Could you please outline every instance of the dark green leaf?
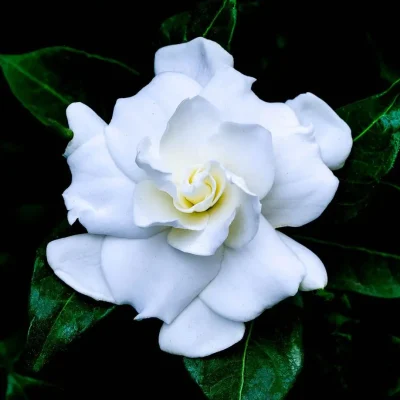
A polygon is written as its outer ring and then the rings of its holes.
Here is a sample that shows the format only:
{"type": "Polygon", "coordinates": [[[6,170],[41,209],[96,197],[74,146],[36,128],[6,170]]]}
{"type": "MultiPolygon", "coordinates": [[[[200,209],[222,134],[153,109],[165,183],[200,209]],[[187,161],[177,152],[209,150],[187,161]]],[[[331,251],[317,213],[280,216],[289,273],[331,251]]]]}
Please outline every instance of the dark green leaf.
{"type": "Polygon", "coordinates": [[[351,128],[354,142],[351,154],[344,168],[336,173],[340,179],[339,191],[335,203],[331,209],[336,219],[346,221],[358,215],[368,204],[371,196],[379,183],[389,172],[393,167],[398,155],[400,146],[400,79],[388,89],[382,93],[343,107],[337,110],[338,114],[346,121],[351,128]]]}
{"type": "Polygon", "coordinates": [[[327,288],[331,289],[351,291],[366,295],[385,298],[396,298],[400,297],[400,255],[372,250],[367,248],[354,246],[317,239],[313,237],[294,236],[292,237],[302,243],[313,251],[323,260],[328,272],[329,280],[327,288]]]}
{"type": "Polygon", "coordinates": [[[28,367],[35,372],[40,371],[56,353],[65,350],[66,346],[97,322],[106,316],[113,310],[114,306],[108,303],[97,302],[79,294],[62,282],[53,272],[47,263],[45,253],[47,244],[52,240],[71,235],[71,230],[65,222],[37,251],[31,287],[29,310],[30,314],[30,322],[24,359],[28,367]]]}
{"type": "Polygon", "coordinates": [[[219,1],[206,1],[198,4],[196,8],[190,11],[184,12],[169,18],[161,24],[161,31],[167,43],[176,43],[185,42],[200,36],[210,39],[215,41],[228,50],[230,49],[231,44],[236,27],[238,10],[236,0],[223,0],[219,1]]]}
{"type": "Polygon", "coordinates": [[[283,303],[268,311],[247,326],[247,333],[244,339],[232,348],[221,353],[202,359],[184,359],[186,368],[208,398],[214,400],[228,399],[233,400],[276,400],[283,399],[293,384],[302,366],[303,359],[301,333],[301,324],[298,317],[298,308],[283,303]]]}
{"type": "Polygon", "coordinates": [[[14,372],[9,374],[7,379],[6,400],[27,400],[37,398],[29,395],[32,391],[40,389],[44,387],[49,388],[53,388],[53,386],[43,381],[26,376],[18,374],[14,372]]]}
{"type": "Polygon", "coordinates": [[[132,95],[132,89],[135,88],[138,74],[135,70],[117,61],[88,53],[68,47],[51,47],[20,55],[0,55],[0,66],[13,93],[26,108],[40,121],[45,125],[56,129],[63,137],[70,138],[72,134],[68,129],[65,112],[66,108],[70,103],[81,101],[93,108],[104,118],[109,119],[114,103],[117,98],[123,97],[125,93],[116,92],[115,88],[128,87],[131,93],[125,95],[132,95]],[[107,98],[103,98],[103,93],[107,93],[107,98]],[[119,82],[124,83],[118,86],[119,82]]]}

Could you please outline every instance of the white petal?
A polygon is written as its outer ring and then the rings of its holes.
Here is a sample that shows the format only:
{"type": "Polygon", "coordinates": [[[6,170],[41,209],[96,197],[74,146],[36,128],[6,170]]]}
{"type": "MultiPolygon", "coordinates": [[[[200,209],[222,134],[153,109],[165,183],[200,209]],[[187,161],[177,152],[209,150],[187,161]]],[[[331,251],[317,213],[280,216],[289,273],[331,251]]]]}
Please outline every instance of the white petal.
{"type": "Polygon", "coordinates": [[[220,121],[217,109],[201,97],[197,96],[192,99],[183,101],[169,121],[167,129],[160,141],[160,157],[173,172],[177,172],[192,165],[210,160],[206,157],[202,157],[202,150],[210,137],[214,134],[218,132],[220,121]]]}
{"type": "Polygon", "coordinates": [[[229,234],[224,244],[229,247],[237,249],[249,243],[255,236],[259,228],[259,224],[261,215],[261,204],[258,197],[249,192],[243,183],[238,178],[233,176],[232,179],[236,191],[239,198],[239,202],[240,206],[237,208],[235,217],[229,228],[229,234]]]}
{"type": "Polygon", "coordinates": [[[290,226],[295,227],[301,226],[318,218],[332,200],[337,190],[339,181],[320,158],[319,148],[311,131],[308,133],[299,133],[273,138],[276,164],[275,169],[275,178],[274,183],[270,191],[262,201],[263,206],[262,213],[274,227],[290,226]]]}
{"type": "Polygon", "coordinates": [[[218,69],[224,66],[233,66],[233,57],[227,52],[217,43],[207,39],[199,37],[186,43],[167,46],[160,49],[155,53],[155,73],[159,74],[163,72],[169,71],[182,73],[195,80],[202,86],[206,85],[218,69]]]}
{"type": "Polygon", "coordinates": [[[294,99],[286,102],[296,113],[298,118],[303,125],[314,124],[316,141],[319,145],[321,152],[321,156],[326,165],[333,170],[340,169],[344,164],[351,151],[352,145],[352,138],[350,128],[327,103],[311,93],[306,93],[298,96],[294,99]]]}
{"type": "Polygon", "coordinates": [[[160,158],[158,154],[155,154],[159,151],[153,146],[149,137],[146,137],[139,143],[136,158],[136,163],[146,174],[146,178],[153,181],[159,189],[169,194],[175,198],[176,196],[176,186],[173,180],[171,172],[167,170],[165,163],[160,158]]]}
{"type": "Polygon", "coordinates": [[[261,100],[252,92],[251,87],[255,79],[244,75],[232,68],[227,67],[217,71],[215,75],[206,87],[199,94],[215,106],[220,112],[221,118],[225,121],[234,122],[244,124],[259,124],[269,131],[273,135],[282,135],[292,131],[294,127],[298,126],[299,122],[293,110],[285,104],[281,103],[268,103],[261,100]]]}
{"type": "Polygon", "coordinates": [[[168,120],[175,111],[177,107],[183,100],[197,95],[200,89],[198,83],[182,74],[168,72],[158,75],[145,87],[134,96],[129,98],[119,99],[116,104],[111,122],[105,131],[108,146],[111,154],[116,163],[124,172],[128,176],[137,182],[144,178],[144,172],[136,165],[135,158],[138,144],[144,137],[149,136],[154,144],[157,145],[166,128],[168,120]]]}
{"type": "Polygon", "coordinates": [[[222,164],[225,168],[244,179],[249,189],[261,199],[267,194],[272,185],[274,177],[274,158],[272,144],[271,135],[266,129],[259,125],[240,124],[234,123],[226,122],[220,125],[218,133],[210,138],[209,143],[209,148],[206,149],[207,154],[222,164]]]}
{"type": "Polygon", "coordinates": [[[295,295],[304,276],[305,272],[303,265],[292,251],[285,245],[271,226],[265,219],[261,217],[258,233],[248,245],[237,250],[225,248],[223,259],[220,272],[217,276],[200,295],[201,299],[214,311],[224,317],[232,320],[245,322],[254,319],[264,311],[287,297],[295,295]]]}
{"type": "Polygon", "coordinates": [[[77,148],[95,136],[103,134],[106,123],[90,108],[83,103],[77,102],[78,103],[73,103],[68,106],[66,111],[69,127],[73,132],[73,139],[69,142],[65,151],[64,156],[67,157],[73,153],[77,148]]]}
{"type": "Polygon", "coordinates": [[[168,243],[175,248],[183,252],[193,254],[200,256],[209,256],[215,253],[225,241],[228,236],[230,226],[236,215],[236,210],[240,205],[240,198],[235,187],[228,184],[224,193],[216,204],[212,208],[207,211],[209,217],[207,225],[203,231],[197,231],[172,228],[168,236],[168,243]]]}
{"type": "Polygon", "coordinates": [[[226,349],[238,342],[243,338],[245,330],[245,325],[239,322],[231,321],[220,316],[207,307],[201,300],[197,298],[169,325],[163,324],[159,337],[159,342],[161,350],[174,354],[193,358],[200,357],[204,357],[226,349]]]}
{"type": "Polygon", "coordinates": [[[103,270],[113,296],[119,303],[130,304],[140,313],[135,319],[156,317],[168,323],[172,322],[182,311],[216,275],[219,269],[222,256],[222,251],[210,257],[198,257],[181,252],[168,245],[166,238],[167,232],[163,232],[148,239],[142,240],[132,240],[107,237],[104,242],[102,254],[103,270]]]}
{"type": "Polygon", "coordinates": [[[46,250],[47,260],[50,266],[58,277],[75,290],[83,294],[100,301],[115,302],[104,276],[101,267],[101,250],[104,240],[104,236],[81,234],[56,240],[49,243],[46,250]]]}
{"type": "Polygon", "coordinates": [[[292,239],[281,232],[277,232],[282,241],[293,251],[304,265],[306,269],[306,274],[301,283],[300,288],[301,290],[306,291],[314,290],[323,288],[327,285],[328,279],[326,270],[321,260],[310,250],[301,244],[292,239]]]}
{"type": "Polygon", "coordinates": [[[206,227],[208,219],[208,213],[193,213],[189,214],[178,211],[173,204],[173,198],[168,194],[158,189],[152,181],[146,180],[137,184],[134,195],[134,218],[135,224],[141,227],[160,226],[168,226],[185,229],[194,230],[202,230],[206,227]]]}
{"type": "Polygon", "coordinates": [[[82,145],[69,156],[67,160],[72,174],[72,183],[63,195],[68,212],[68,219],[71,225],[78,218],[81,223],[90,233],[132,238],[141,238],[148,237],[158,232],[161,228],[153,228],[145,229],[137,227],[134,223],[133,212],[133,200],[135,184],[120,171],[112,160],[105,143],[104,135],[99,135],[82,145]]]}

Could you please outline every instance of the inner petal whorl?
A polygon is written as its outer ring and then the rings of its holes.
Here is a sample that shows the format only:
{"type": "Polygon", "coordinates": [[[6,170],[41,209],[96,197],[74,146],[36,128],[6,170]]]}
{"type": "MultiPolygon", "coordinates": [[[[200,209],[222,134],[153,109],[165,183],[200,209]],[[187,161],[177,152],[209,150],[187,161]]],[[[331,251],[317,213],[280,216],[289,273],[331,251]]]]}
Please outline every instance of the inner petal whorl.
{"type": "Polygon", "coordinates": [[[221,168],[216,166],[211,163],[204,165],[195,165],[185,171],[183,181],[177,183],[177,197],[174,201],[175,207],[179,210],[186,213],[199,212],[205,211],[214,205],[221,196],[225,186],[225,177],[224,172],[221,168]]]}

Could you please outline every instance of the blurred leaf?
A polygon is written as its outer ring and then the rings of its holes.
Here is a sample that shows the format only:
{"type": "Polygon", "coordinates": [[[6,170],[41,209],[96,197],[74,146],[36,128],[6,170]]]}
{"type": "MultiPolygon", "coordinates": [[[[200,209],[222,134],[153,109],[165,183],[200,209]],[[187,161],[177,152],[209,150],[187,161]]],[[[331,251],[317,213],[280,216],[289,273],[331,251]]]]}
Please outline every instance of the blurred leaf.
{"type": "Polygon", "coordinates": [[[24,106],[41,122],[45,125],[54,128],[64,137],[68,139],[72,138],[72,133],[68,128],[65,111],[68,105],[73,102],[83,102],[90,106],[103,118],[109,119],[116,99],[122,97],[121,88],[129,88],[130,93],[125,95],[132,95],[132,89],[137,83],[138,72],[120,62],[72,48],[59,46],[41,49],[33,52],[19,55],[0,55],[0,66],[13,93],[24,106]]]}
{"type": "Polygon", "coordinates": [[[185,358],[184,362],[188,371],[209,399],[216,400],[228,399],[249,400],[260,400],[265,399],[278,400],[284,398],[293,384],[302,366],[303,359],[301,334],[302,330],[297,307],[281,304],[265,312],[265,313],[247,326],[247,333],[244,339],[232,348],[206,358],[194,359],[185,358]]]}
{"type": "Polygon", "coordinates": [[[302,243],[313,251],[323,260],[328,272],[329,279],[327,288],[331,289],[351,291],[366,295],[387,298],[396,298],[400,297],[400,254],[394,254],[377,251],[366,248],[348,245],[319,239],[312,237],[293,235],[295,239],[302,243]]]}
{"type": "Polygon", "coordinates": [[[46,258],[46,247],[49,242],[60,237],[68,236],[72,233],[68,225],[65,221],[37,251],[32,280],[29,309],[30,315],[30,323],[24,357],[24,361],[32,371],[38,372],[48,363],[55,354],[66,349],[67,345],[111,312],[115,307],[109,303],[97,302],[79,294],[62,282],[54,273],[48,265],[46,258]]]}
{"type": "Polygon", "coordinates": [[[21,375],[13,372],[8,375],[7,384],[6,395],[5,400],[26,400],[33,399],[38,397],[29,395],[30,392],[35,389],[41,389],[44,387],[54,387],[43,381],[26,376],[21,375]]]}
{"type": "Polygon", "coordinates": [[[389,89],[382,93],[343,107],[337,110],[338,114],[343,118],[352,129],[353,141],[353,146],[350,156],[343,169],[337,172],[340,182],[338,194],[331,210],[333,217],[339,221],[347,221],[357,216],[368,204],[371,196],[379,183],[389,172],[393,167],[398,155],[400,146],[400,80],[397,80],[389,89]]]}
{"type": "Polygon", "coordinates": [[[237,22],[238,12],[248,12],[248,9],[253,9],[257,7],[258,2],[238,2],[235,0],[210,0],[199,3],[194,9],[173,16],[164,21],[161,26],[161,32],[164,37],[167,44],[171,44],[185,42],[193,39],[197,37],[204,37],[215,41],[229,51],[236,27],[237,22]]]}

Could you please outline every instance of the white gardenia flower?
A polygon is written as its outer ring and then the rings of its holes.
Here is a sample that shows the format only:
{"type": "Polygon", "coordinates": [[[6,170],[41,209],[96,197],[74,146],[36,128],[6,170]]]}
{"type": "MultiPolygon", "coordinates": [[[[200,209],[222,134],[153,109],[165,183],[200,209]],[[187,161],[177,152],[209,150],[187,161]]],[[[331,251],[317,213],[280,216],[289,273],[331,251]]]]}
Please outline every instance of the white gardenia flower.
{"type": "Polygon", "coordinates": [[[275,229],[284,226],[298,227],[318,218],[333,198],[338,186],[338,180],[331,171],[342,167],[351,150],[352,142],[350,128],[327,104],[311,93],[303,94],[285,103],[265,103],[250,90],[254,80],[233,69],[233,57],[214,41],[198,38],[187,43],[164,47],[155,54],[155,78],[135,96],[117,101],[111,122],[107,124],[83,103],[72,103],[67,110],[68,123],[74,135],[65,152],[72,175],[72,184],[63,194],[70,224],[78,219],[89,233],[52,241],[47,248],[48,262],[59,278],[76,290],[97,300],[132,305],[138,312],[137,320],[156,317],[164,321],[159,337],[160,348],[165,351],[190,357],[203,357],[222,350],[241,340],[245,330],[244,322],[254,319],[265,310],[298,291],[322,288],[327,284],[327,275],[321,260],[308,249],[275,229]]]}

